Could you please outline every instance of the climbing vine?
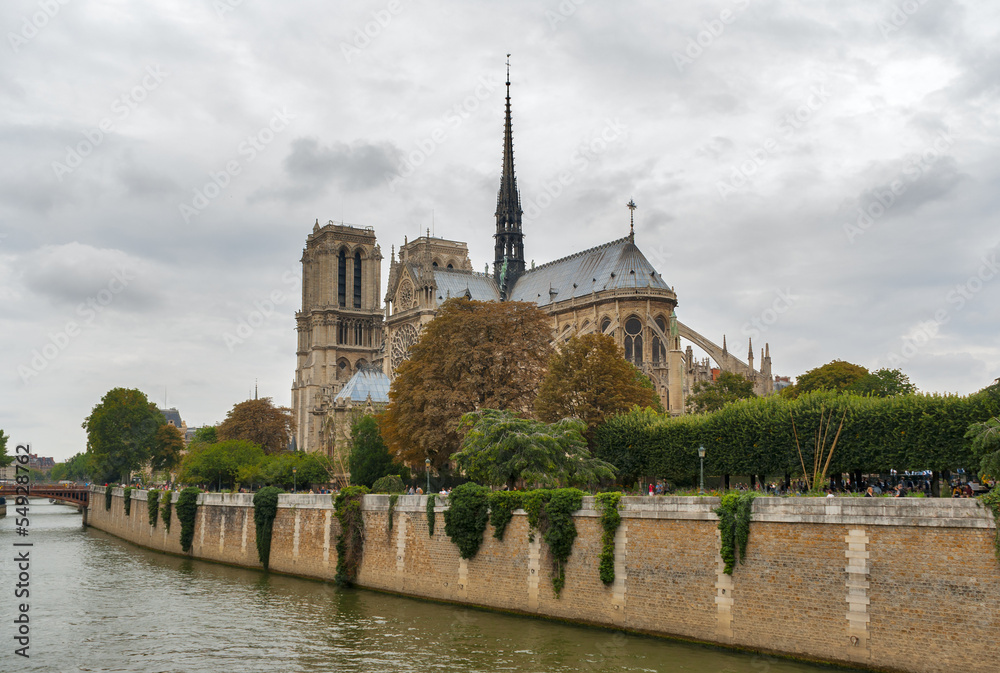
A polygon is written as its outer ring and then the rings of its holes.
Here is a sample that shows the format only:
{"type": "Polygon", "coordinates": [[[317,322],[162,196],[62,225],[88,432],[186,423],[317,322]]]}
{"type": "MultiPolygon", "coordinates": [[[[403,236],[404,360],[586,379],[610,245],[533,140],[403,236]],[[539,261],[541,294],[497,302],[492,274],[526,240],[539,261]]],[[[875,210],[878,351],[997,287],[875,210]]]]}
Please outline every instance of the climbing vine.
{"type": "Polygon", "coordinates": [[[110,510],[112,502],[113,490],[113,486],[109,485],[105,489],[105,507],[106,511],[110,510]]]}
{"type": "Polygon", "coordinates": [[[713,510],[719,517],[718,525],[721,539],[721,548],[720,553],[725,564],[724,573],[732,575],[738,557],[740,564],[745,563],[746,548],[749,536],[749,530],[752,513],[752,503],[756,496],[754,492],[729,491],[721,497],[720,505],[713,510]]]}
{"type": "Polygon", "coordinates": [[[998,559],[1000,559],[1000,486],[996,486],[993,490],[978,499],[992,511],[996,522],[995,551],[998,559]]]}
{"type": "Polygon", "coordinates": [[[494,528],[493,537],[502,541],[507,526],[512,519],[513,513],[516,509],[523,507],[523,493],[518,491],[495,491],[488,494],[490,517],[490,522],[494,528]]]}
{"type": "Polygon", "coordinates": [[[565,565],[571,553],[573,543],[578,534],[572,514],[582,507],[583,492],[575,488],[553,489],[551,496],[545,504],[543,512],[544,517],[540,523],[546,529],[540,530],[553,558],[553,589],[557,598],[565,585],[565,565]]]}
{"type": "Polygon", "coordinates": [[[489,488],[470,482],[454,487],[449,497],[449,507],[444,513],[446,533],[459,548],[462,559],[472,559],[480,548],[489,518],[489,488]]]}
{"type": "Polygon", "coordinates": [[[429,494],[427,499],[426,512],[429,536],[433,537],[435,528],[436,518],[435,504],[436,500],[436,494],[429,494]]]}
{"type": "Polygon", "coordinates": [[[160,491],[156,490],[150,490],[147,494],[147,510],[149,523],[151,527],[156,527],[159,513],[158,501],[159,502],[160,491]]]}
{"type": "Polygon", "coordinates": [[[131,487],[125,487],[123,492],[124,496],[124,507],[125,515],[130,517],[131,501],[131,495],[133,488],[131,487]]]}
{"type": "Polygon", "coordinates": [[[391,493],[389,496],[388,510],[387,533],[391,533],[393,526],[394,511],[398,500],[398,493],[391,493]]]}
{"type": "Polygon", "coordinates": [[[596,495],[595,500],[600,512],[600,522],[603,530],[602,539],[602,550],[600,555],[599,572],[602,582],[607,585],[611,584],[615,578],[614,562],[615,546],[615,535],[621,521],[621,517],[618,510],[622,493],[616,492],[605,492],[596,495]]]}
{"type": "Polygon", "coordinates": [[[361,507],[363,496],[369,491],[365,486],[348,486],[334,496],[335,513],[341,528],[337,543],[338,562],[335,580],[339,586],[351,586],[356,579],[357,571],[362,559],[364,535],[364,525],[361,507]]]}
{"type": "Polygon", "coordinates": [[[278,497],[282,492],[279,487],[269,486],[263,488],[256,493],[253,499],[256,536],[256,543],[259,561],[266,570],[269,566],[269,559],[272,539],[273,525],[277,513],[278,497]]]}
{"type": "Polygon", "coordinates": [[[180,541],[183,552],[189,552],[192,545],[194,533],[195,520],[197,509],[197,498],[201,491],[198,487],[189,487],[181,490],[176,506],[176,510],[181,526],[180,541]]]}
{"type": "Polygon", "coordinates": [[[538,489],[528,492],[523,496],[522,503],[522,507],[526,510],[529,528],[529,542],[533,543],[535,538],[535,532],[540,530],[541,523],[544,507],[551,496],[553,490],[547,489],[538,489]]]}
{"type": "Polygon", "coordinates": [[[161,517],[167,531],[169,533],[171,521],[172,507],[172,491],[166,490],[163,494],[163,501],[161,511],[161,517]]]}

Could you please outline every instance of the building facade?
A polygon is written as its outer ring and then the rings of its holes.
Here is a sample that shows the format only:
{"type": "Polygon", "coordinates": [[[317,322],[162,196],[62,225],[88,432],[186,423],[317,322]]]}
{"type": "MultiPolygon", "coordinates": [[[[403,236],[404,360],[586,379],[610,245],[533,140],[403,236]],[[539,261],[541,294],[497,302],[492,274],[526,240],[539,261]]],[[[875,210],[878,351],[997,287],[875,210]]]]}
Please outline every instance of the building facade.
{"type": "MultiPolygon", "coordinates": [[[[334,224],[315,225],[303,255],[303,309],[297,314],[298,362],[292,389],[299,449],[324,452],[333,457],[347,450],[345,410],[367,406],[366,400],[340,395],[356,375],[371,383],[373,365],[380,370],[386,388],[427,323],[434,319],[440,304],[455,296],[484,301],[522,301],[535,303],[552,317],[553,339],[558,346],[577,334],[602,333],[613,337],[629,360],[650,378],[669,414],[684,414],[685,399],[696,382],[714,380],[720,370],[740,373],[751,380],[758,395],[774,392],[769,346],[761,350],[759,368],[755,368],[752,342],[745,363],[729,352],[724,336],[721,347],[677,320],[677,294],[638,248],[633,226],[628,236],[529,269],[525,262],[521,207],[514,166],[509,76],[508,72],[503,145],[503,165],[496,205],[493,270],[474,271],[466,243],[426,235],[403,243],[397,255],[393,245],[383,309],[379,303],[380,254],[374,230],[334,224]],[[691,343],[703,349],[710,357],[696,360],[691,343]]],[[[627,205],[632,212],[637,207],[631,200],[627,205]]],[[[385,403],[372,399],[372,406],[385,403]]]]}

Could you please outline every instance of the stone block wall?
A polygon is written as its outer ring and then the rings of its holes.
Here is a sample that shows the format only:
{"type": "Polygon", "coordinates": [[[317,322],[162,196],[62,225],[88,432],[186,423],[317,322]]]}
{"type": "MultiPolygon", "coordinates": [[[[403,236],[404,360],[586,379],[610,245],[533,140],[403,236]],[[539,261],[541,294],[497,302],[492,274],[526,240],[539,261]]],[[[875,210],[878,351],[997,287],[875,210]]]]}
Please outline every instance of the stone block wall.
{"type": "MultiPolygon", "coordinates": [[[[552,591],[552,561],[540,534],[530,541],[526,515],[518,510],[499,541],[488,526],[478,556],[464,561],[443,531],[447,499],[438,497],[435,533],[429,536],[425,496],[399,496],[389,529],[389,496],[371,495],[364,499],[365,543],[357,585],[374,589],[843,664],[910,673],[992,672],[1000,649],[1000,563],[992,552],[995,527],[991,514],[973,500],[813,498],[757,498],[746,558],[731,576],[724,574],[713,498],[622,498],[622,522],[616,534],[615,582],[605,587],[597,574],[602,534],[592,497],[575,516],[578,535],[566,568],[566,584],[558,599],[552,591]]],[[[273,571],[326,580],[336,576],[338,524],[330,495],[281,495],[273,531],[270,567],[273,571]]],[[[251,494],[202,494],[191,556],[259,569],[251,494]]],[[[103,489],[94,489],[88,524],[149,548],[181,554],[176,513],[170,531],[147,524],[145,492],[133,491],[130,518],[124,515],[121,489],[116,489],[111,511],[104,511],[103,489]]]]}

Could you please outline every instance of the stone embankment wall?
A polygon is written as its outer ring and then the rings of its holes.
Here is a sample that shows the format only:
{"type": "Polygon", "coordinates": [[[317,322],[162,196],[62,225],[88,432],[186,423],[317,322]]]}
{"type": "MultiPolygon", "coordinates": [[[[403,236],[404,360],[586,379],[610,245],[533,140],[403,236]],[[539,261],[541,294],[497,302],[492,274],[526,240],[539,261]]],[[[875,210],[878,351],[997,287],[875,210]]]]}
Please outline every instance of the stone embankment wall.
{"type": "MultiPolygon", "coordinates": [[[[465,562],[444,532],[444,498],[439,498],[434,536],[428,535],[425,496],[399,496],[392,529],[387,528],[388,496],[365,496],[365,545],[357,583],[362,587],[825,661],[911,673],[993,673],[1000,651],[1000,562],[994,555],[993,515],[972,499],[757,498],[746,561],[730,576],[724,575],[713,498],[623,498],[622,521],[616,536],[615,582],[606,587],[597,576],[602,534],[591,497],[575,516],[579,534],[566,568],[566,584],[559,599],[553,595],[551,561],[540,535],[531,543],[525,514],[515,514],[501,542],[493,538],[490,526],[477,557],[465,562]]],[[[335,577],[338,525],[329,495],[282,495],[274,526],[270,567],[273,571],[327,580],[335,577]]],[[[202,494],[191,553],[193,557],[258,568],[251,494],[202,494]]],[[[175,513],[170,530],[149,527],[144,491],[132,492],[131,516],[125,517],[121,489],[116,489],[111,509],[105,511],[103,489],[95,490],[87,516],[89,525],[149,548],[180,554],[180,526],[175,513]]]]}

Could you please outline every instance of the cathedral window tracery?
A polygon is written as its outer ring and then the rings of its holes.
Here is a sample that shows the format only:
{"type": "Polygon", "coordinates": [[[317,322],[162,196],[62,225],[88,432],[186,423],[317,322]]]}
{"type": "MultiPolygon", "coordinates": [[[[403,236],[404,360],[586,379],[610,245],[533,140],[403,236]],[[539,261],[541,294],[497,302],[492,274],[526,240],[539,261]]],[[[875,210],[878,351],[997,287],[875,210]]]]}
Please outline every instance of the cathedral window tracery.
{"type": "Polygon", "coordinates": [[[628,319],[625,323],[625,359],[638,365],[641,365],[643,361],[643,345],[642,336],[643,326],[641,321],[637,318],[633,316],[628,319]]]}
{"type": "Polygon", "coordinates": [[[346,306],[346,254],[344,249],[341,249],[338,256],[338,304],[342,307],[346,306]]]}
{"type": "Polygon", "coordinates": [[[360,252],[356,252],[354,256],[353,291],[353,307],[360,310],[362,303],[362,261],[360,252]]]}

